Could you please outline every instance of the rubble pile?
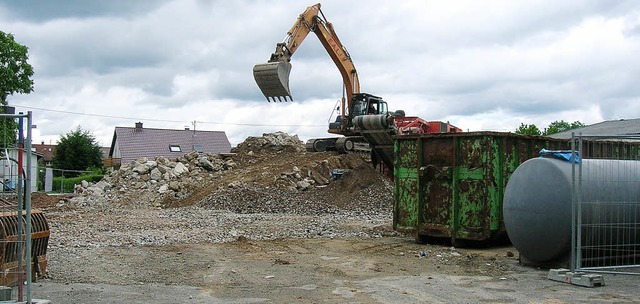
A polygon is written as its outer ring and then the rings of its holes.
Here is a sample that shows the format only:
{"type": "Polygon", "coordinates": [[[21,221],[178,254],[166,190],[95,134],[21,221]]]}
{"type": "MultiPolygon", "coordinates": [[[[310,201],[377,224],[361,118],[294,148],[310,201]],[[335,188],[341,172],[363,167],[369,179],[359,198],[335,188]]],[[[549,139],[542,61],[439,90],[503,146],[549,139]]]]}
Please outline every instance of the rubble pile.
{"type": "Polygon", "coordinates": [[[388,235],[399,235],[392,228],[393,192],[391,182],[372,167],[366,156],[355,154],[342,155],[332,152],[306,152],[297,137],[278,132],[249,138],[230,153],[223,155],[203,155],[191,153],[174,160],[162,158],[142,159],[123,165],[97,183],[84,182],[76,187],[77,194],[73,198],[55,201],[45,208],[52,235],[48,255],[52,262],[49,272],[61,277],[75,277],[78,267],[76,257],[86,254],[92,259],[98,255],[93,250],[114,247],[159,246],[207,243],[223,243],[244,240],[266,240],[300,238],[376,238],[388,235]],[[334,181],[331,174],[334,169],[342,169],[343,175],[334,181]]]}
{"type": "Polygon", "coordinates": [[[141,158],[131,163],[124,164],[117,170],[106,176],[98,183],[89,183],[85,181],[75,186],[74,193],[83,195],[72,199],[76,202],[87,203],[113,201],[119,201],[123,199],[136,198],[139,203],[143,204],[147,202],[154,203],[158,206],[158,201],[165,195],[170,195],[178,198],[188,196],[192,187],[207,178],[213,178],[217,175],[221,175],[224,171],[231,170],[237,164],[230,158],[217,155],[201,155],[195,151],[178,158],[173,162],[164,157],[158,157],[153,160],[141,158]]]}
{"type": "Polygon", "coordinates": [[[240,153],[244,152],[252,154],[258,151],[266,151],[264,150],[277,151],[286,150],[294,152],[301,152],[305,150],[305,144],[299,139],[297,135],[289,135],[283,132],[277,132],[273,133],[265,133],[260,137],[249,137],[230,152],[235,152],[240,153]]]}
{"type": "Polygon", "coordinates": [[[390,210],[392,203],[391,184],[375,171],[362,155],[340,155],[329,152],[322,153],[306,152],[304,145],[297,137],[281,132],[264,134],[260,137],[250,137],[233,149],[233,153],[220,155],[202,155],[194,151],[172,161],[161,156],[152,160],[142,158],[122,166],[95,184],[86,182],[75,186],[75,192],[79,195],[71,200],[72,204],[81,206],[94,205],[126,205],[135,208],[167,208],[191,206],[242,213],[281,213],[306,215],[335,214],[346,208],[364,214],[379,212],[379,208],[370,208],[370,204],[379,204],[383,210],[390,210]],[[333,169],[344,169],[351,172],[338,181],[333,181],[332,174],[333,169]]]}

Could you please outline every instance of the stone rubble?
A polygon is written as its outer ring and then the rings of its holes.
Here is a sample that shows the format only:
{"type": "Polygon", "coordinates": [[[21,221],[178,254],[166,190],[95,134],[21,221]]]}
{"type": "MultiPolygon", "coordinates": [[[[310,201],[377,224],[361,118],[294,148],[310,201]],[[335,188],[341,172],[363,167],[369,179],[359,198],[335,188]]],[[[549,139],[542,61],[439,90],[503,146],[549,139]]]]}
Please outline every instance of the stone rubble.
{"type": "Polygon", "coordinates": [[[105,176],[100,182],[94,184],[85,181],[74,187],[74,193],[81,195],[71,199],[76,204],[89,204],[95,202],[115,201],[128,197],[144,197],[151,202],[157,202],[165,195],[172,195],[176,197],[183,197],[188,195],[188,185],[198,183],[202,178],[228,170],[232,170],[235,165],[234,161],[230,158],[217,155],[202,155],[194,151],[190,153],[171,161],[163,157],[158,157],[153,160],[142,158],[128,164],[124,164],[118,169],[105,176]]]}
{"type": "Polygon", "coordinates": [[[252,151],[251,154],[255,153],[256,150],[264,151],[265,150],[270,150],[274,151],[287,150],[294,152],[301,152],[305,151],[305,146],[303,142],[301,142],[296,134],[291,136],[283,132],[276,132],[274,133],[265,133],[260,137],[249,137],[243,142],[238,145],[234,150],[237,151],[252,151]]]}
{"type": "MultiPolygon", "coordinates": [[[[206,242],[228,242],[240,239],[265,240],[288,238],[342,238],[347,237],[370,238],[398,234],[391,229],[393,198],[391,181],[380,174],[360,155],[338,155],[331,152],[316,153],[304,151],[304,145],[297,137],[278,132],[265,134],[261,137],[250,137],[226,155],[203,155],[193,152],[173,160],[160,157],[153,159],[143,158],[122,166],[96,183],[83,182],[76,186],[74,197],[45,209],[52,233],[50,241],[51,259],[64,263],[64,256],[74,256],[77,250],[89,247],[156,245],[175,245],[206,242]],[[333,181],[330,171],[335,168],[348,169],[341,179],[333,181]]],[[[63,265],[51,264],[51,270],[66,271],[63,265]]]]}
{"type": "MultiPolygon", "coordinates": [[[[194,151],[172,161],[161,156],[154,159],[142,158],[120,167],[96,183],[83,182],[75,187],[76,195],[61,207],[72,208],[74,213],[87,213],[85,218],[93,216],[92,212],[99,212],[101,216],[125,214],[136,216],[136,212],[154,213],[154,217],[174,223],[184,222],[192,225],[192,220],[181,217],[205,218],[226,216],[232,218],[245,214],[312,216],[324,218],[323,231],[331,231],[337,228],[325,225],[347,219],[371,221],[380,224],[390,222],[393,202],[391,182],[372,168],[361,155],[338,155],[328,152],[323,153],[304,152],[304,145],[297,137],[278,132],[265,134],[261,137],[250,137],[233,149],[232,153],[220,155],[201,155],[194,151]],[[336,167],[350,170],[339,181],[332,181],[331,170],[336,167]]],[[[315,231],[314,235],[327,235],[306,224],[302,234],[289,226],[286,230],[293,236],[304,236],[310,231],[315,231]]],[[[280,231],[264,234],[253,232],[245,237],[259,239],[286,236],[280,231]]],[[[148,230],[128,221],[126,231],[148,230]]],[[[104,229],[111,231],[121,231],[123,223],[117,221],[113,227],[104,229]]],[[[276,220],[276,226],[286,225],[286,221],[276,220]]],[[[153,243],[164,243],[155,237],[153,243]]],[[[228,225],[237,225],[231,220],[228,225]]]]}

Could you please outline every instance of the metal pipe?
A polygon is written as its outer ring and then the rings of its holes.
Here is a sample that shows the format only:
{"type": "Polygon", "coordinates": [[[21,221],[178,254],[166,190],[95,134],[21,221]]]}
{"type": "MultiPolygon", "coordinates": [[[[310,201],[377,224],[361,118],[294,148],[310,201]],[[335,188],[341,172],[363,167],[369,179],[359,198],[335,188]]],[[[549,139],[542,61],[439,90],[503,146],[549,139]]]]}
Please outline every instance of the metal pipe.
{"type": "Polygon", "coordinates": [[[27,303],[31,304],[32,266],[32,241],[31,202],[31,184],[32,162],[31,154],[32,138],[32,112],[28,110],[27,119],[27,133],[26,150],[29,153],[26,162],[27,168],[26,172],[25,195],[26,230],[26,254],[27,258],[26,273],[27,284],[26,287],[27,303]]]}
{"type": "MultiPolygon", "coordinates": [[[[18,236],[17,240],[18,254],[18,301],[22,301],[23,297],[24,274],[23,273],[23,263],[24,251],[22,230],[23,220],[23,195],[22,197],[23,189],[23,176],[22,172],[23,164],[23,152],[24,134],[22,131],[24,118],[21,115],[18,119],[18,126],[17,165],[17,186],[16,188],[18,205],[16,215],[18,223],[18,236]]],[[[29,234],[27,231],[25,234],[29,234]]]]}
{"type": "MultiPolygon", "coordinates": [[[[576,234],[576,213],[577,199],[578,187],[576,184],[576,164],[574,160],[571,164],[572,164],[572,200],[571,204],[572,208],[571,217],[571,231],[572,239],[571,237],[570,270],[571,272],[575,272],[576,266],[576,255],[577,257],[576,238],[574,237],[576,234]]],[[[575,132],[571,132],[571,151],[572,155],[571,159],[575,159],[576,153],[575,132]]]]}

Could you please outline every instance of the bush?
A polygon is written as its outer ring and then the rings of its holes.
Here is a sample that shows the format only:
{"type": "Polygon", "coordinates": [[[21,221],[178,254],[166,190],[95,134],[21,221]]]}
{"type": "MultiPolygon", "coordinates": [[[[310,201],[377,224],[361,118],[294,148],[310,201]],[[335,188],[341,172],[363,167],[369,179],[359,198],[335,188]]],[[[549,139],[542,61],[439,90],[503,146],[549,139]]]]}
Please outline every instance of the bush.
{"type": "Polygon", "coordinates": [[[81,184],[82,180],[95,183],[100,181],[104,175],[99,173],[90,173],[92,174],[83,175],[76,177],[69,178],[59,177],[53,177],[53,192],[72,193],[74,190],[74,185],[81,184]]]}

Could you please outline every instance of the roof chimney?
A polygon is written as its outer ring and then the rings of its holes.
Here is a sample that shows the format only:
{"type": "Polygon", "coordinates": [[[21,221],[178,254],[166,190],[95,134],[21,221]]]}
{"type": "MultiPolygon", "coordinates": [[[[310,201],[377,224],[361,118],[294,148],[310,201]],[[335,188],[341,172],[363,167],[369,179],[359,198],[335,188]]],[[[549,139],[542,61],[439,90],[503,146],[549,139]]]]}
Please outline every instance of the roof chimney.
{"type": "Polygon", "coordinates": [[[143,127],[143,123],[141,122],[136,122],[135,124],[135,128],[138,129],[142,129],[143,127]]]}

